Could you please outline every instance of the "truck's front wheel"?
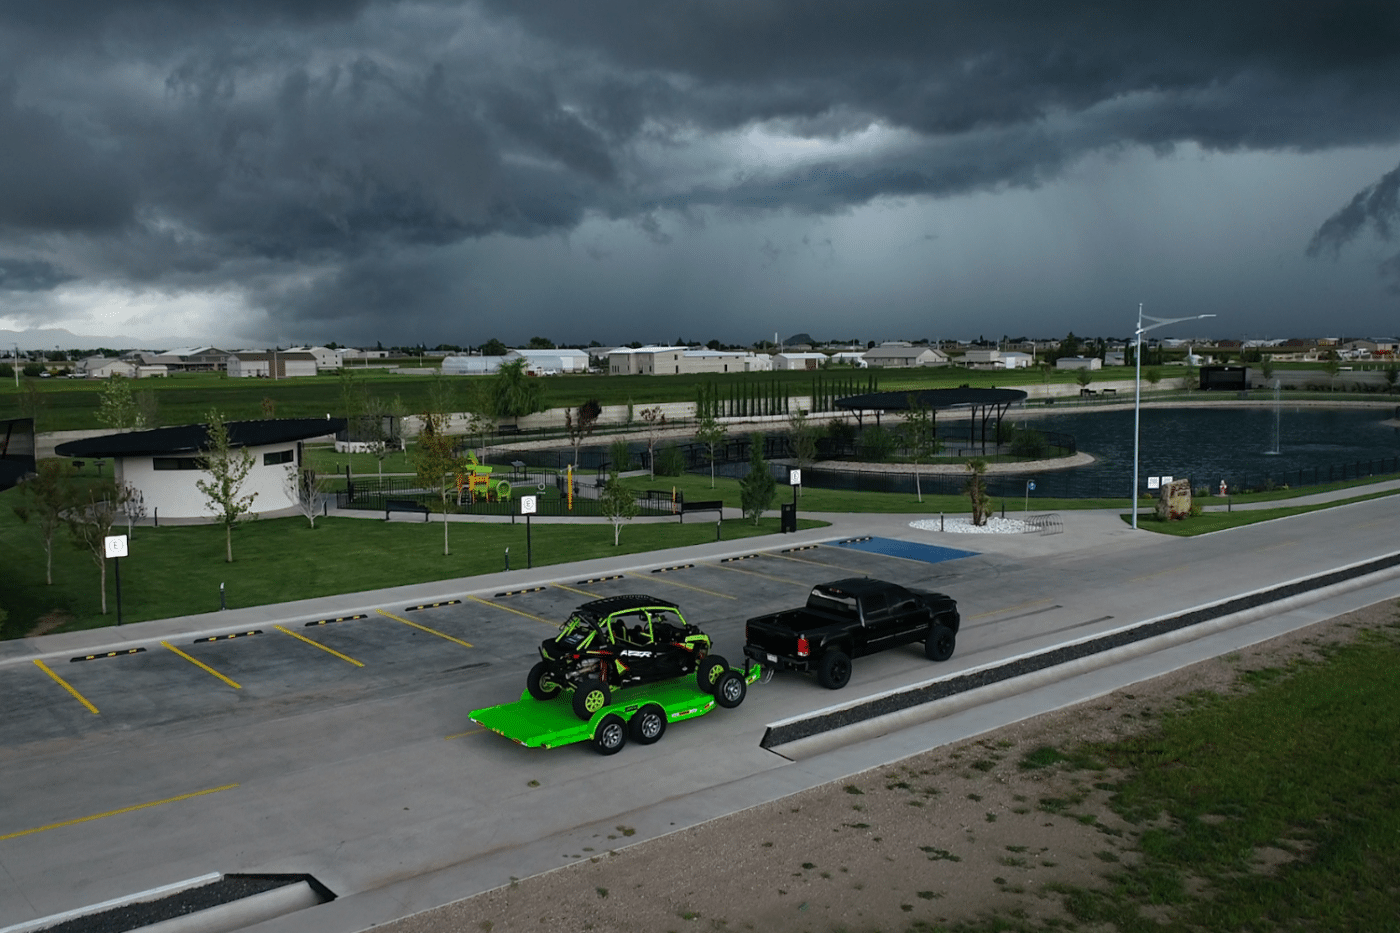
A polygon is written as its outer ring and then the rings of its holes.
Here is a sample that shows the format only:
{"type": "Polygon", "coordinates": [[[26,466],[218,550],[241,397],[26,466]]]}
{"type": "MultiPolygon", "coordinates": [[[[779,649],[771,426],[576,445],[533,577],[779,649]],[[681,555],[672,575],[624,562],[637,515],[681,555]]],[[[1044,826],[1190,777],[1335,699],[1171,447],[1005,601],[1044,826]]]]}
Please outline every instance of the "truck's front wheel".
{"type": "Polygon", "coordinates": [[[573,710],[578,718],[587,721],[610,702],[611,695],[608,686],[595,678],[585,679],[576,689],[573,698],[573,710]]]}
{"type": "Polygon", "coordinates": [[[562,688],[547,678],[548,667],[542,660],[534,665],[527,676],[527,689],[532,698],[539,700],[552,700],[560,694],[562,688]]]}
{"type": "Polygon", "coordinates": [[[818,666],[817,675],[818,682],[824,687],[831,689],[839,689],[845,686],[851,677],[852,669],[851,659],[842,651],[835,649],[829,649],[822,656],[818,666]]]}

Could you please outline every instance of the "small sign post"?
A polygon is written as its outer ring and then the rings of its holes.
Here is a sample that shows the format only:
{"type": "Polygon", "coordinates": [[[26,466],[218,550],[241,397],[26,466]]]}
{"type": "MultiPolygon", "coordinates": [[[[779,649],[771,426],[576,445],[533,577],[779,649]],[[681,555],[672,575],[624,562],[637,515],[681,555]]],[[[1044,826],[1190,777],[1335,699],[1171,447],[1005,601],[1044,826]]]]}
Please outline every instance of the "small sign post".
{"type": "Polygon", "coordinates": [[[521,513],[526,517],[527,537],[527,569],[532,569],[532,549],[530,516],[537,511],[537,495],[526,495],[521,497],[521,513]]]}
{"type": "Polygon", "coordinates": [[[1029,492],[1035,490],[1036,485],[1034,480],[1028,480],[1026,484],[1025,503],[1025,508],[1024,510],[1028,516],[1028,502],[1029,492]]]}
{"type": "Polygon", "coordinates": [[[128,556],[128,535],[110,535],[105,537],[104,542],[105,556],[113,560],[116,589],[117,617],[117,625],[122,625],[122,603],[120,577],[120,558],[128,556]]]}

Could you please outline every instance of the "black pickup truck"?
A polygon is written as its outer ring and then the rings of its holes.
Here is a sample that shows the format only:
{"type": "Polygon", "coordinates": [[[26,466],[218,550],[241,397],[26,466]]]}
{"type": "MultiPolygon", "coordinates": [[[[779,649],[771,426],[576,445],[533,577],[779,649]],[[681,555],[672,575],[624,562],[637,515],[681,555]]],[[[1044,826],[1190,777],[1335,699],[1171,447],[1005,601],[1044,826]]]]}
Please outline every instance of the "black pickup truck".
{"type": "Polygon", "coordinates": [[[955,599],[943,594],[909,589],[892,583],[866,578],[851,578],[813,586],[805,607],[752,618],[745,624],[745,656],[769,668],[815,671],[820,685],[834,690],[842,687],[850,680],[853,659],[899,645],[922,642],[928,659],[943,662],[952,656],[960,620],[955,599]]]}

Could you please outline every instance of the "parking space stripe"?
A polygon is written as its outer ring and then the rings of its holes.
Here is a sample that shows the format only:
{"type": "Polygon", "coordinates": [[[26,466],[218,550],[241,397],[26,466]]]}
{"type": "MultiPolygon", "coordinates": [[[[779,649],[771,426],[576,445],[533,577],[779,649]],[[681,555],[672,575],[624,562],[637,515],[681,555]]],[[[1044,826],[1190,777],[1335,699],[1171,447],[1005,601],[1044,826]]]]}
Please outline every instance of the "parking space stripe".
{"type": "Polygon", "coordinates": [[[751,575],[774,581],[792,585],[805,587],[810,586],[810,583],[797,581],[759,572],[726,565],[722,565],[718,568],[730,572],[734,572],[751,575]]]}
{"type": "Polygon", "coordinates": [[[672,580],[659,577],[657,578],[648,578],[649,582],[660,583],[671,586],[679,587],[713,596],[732,600],[738,598],[733,595],[722,593],[688,584],[682,583],[672,580]]]}
{"type": "Polygon", "coordinates": [[[311,639],[289,630],[279,624],[274,626],[279,631],[307,644],[311,645],[322,650],[358,667],[365,667],[363,663],[339,652],[311,639]]]}
{"type": "Polygon", "coordinates": [[[996,609],[965,617],[969,620],[983,618],[1028,608],[1042,604],[1052,602],[1051,598],[1047,597],[1016,605],[996,609]]]}
{"type": "Polygon", "coordinates": [[[407,620],[381,609],[376,609],[378,613],[403,624],[408,625],[468,648],[473,648],[472,644],[463,640],[459,639],[436,630],[407,620]]]}
{"type": "Polygon", "coordinates": [[[445,740],[451,740],[471,735],[483,733],[485,731],[484,727],[471,730],[451,735],[445,736],[445,740]]]}
{"type": "Polygon", "coordinates": [[[45,673],[66,690],[93,714],[99,714],[98,709],[67,682],[53,671],[41,660],[35,659],[34,663],[45,673]]]}
{"type": "Polygon", "coordinates": [[[803,558],[791,556],[785,553],[773,553],[769,552],[760,556],[777,559],[781,559],[805,564],[813,566],[819,566],[829,569],[833,568],[831,564],[803,558]]]}
{"type": "Polygon", "coordinates": [[[580,589],[556,582],[552,585],[557,588],[593,599],[599,598],[596,594],[580,589]]]}
{"type": "Polygon", "coordinates": [[[499,604],[473,595],[467,598],[478,603],[528,618],[546,625],[554,629],[560,628],[558,624],[550,620],[510,607],[499,604]]]}
{"type": "Polygon", "coordinates": [[[238,782],[218,787],[198,791],[91,815],[45,825],[0,836],[0,842],[50,830],[92,821],[216,793],[239,787],[238,782]]]}
{"type": "Polygon", "coordinates": [[[241,689],[240,685],[216,670],[194,658],[166,641],[161,641],[161,645],[166,648],[229,685],[236,689],[241,689]]]}

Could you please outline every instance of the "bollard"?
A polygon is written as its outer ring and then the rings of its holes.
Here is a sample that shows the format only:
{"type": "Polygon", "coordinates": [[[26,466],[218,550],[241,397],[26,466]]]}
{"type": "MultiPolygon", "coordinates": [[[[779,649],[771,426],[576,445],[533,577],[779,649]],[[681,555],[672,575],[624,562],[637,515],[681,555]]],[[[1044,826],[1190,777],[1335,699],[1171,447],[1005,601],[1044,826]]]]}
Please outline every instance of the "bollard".
{"type": "Polygon", "coordinates": [[[154,527],[159,527],[158,514],[158,507],[155,507],[153,511],[154,519],[154,527]]]}
{"type": "Polygon", "coordinates": [[[508,545],[505,549],[505,571],[509,572],[510,568],[510,549],[508,545]]]}
{"type": "Polygon", "coordinates": [[[221,581],[220,586],[220,611],[224,611],[227,609],[226,602],[225,583],[221,581]]]}
{"type": "Polygon", "coordinates": [[[940,532],[944,531],[944,514],[940,511],[940,532]]]}
{"type": "Polygon", "coordinates": [[[721,533],[722,519],[716,521],[716,540],[717,542],[721,540],[721,533]]]}

